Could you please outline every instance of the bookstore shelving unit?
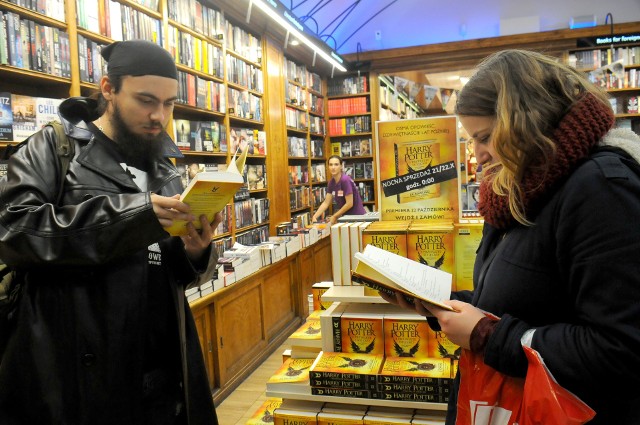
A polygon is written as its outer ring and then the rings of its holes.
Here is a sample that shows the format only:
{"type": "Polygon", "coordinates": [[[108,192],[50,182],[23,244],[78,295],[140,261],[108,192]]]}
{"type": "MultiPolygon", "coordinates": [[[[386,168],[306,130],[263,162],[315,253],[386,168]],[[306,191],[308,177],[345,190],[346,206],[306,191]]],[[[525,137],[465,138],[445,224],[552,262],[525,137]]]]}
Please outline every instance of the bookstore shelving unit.
{"type": "Polygon", "coordinates": [[[392,120],[417,118],[422,111],[420,107],[414,102],[409,99],[404,92],[398,92],[390,78],[381,74],[379,77],[379,121],[388,121],[392,120]]]}
{"type": "Polygon", "coordinates": [[[357,186],[365,206],[371,210],[375,210],[376,204],[375,184],[376,180],[374,169],[375,159],[374,128],[375,122],[378,118],[378,80],[374,74],[369,72],[359,72],[355,74],[329,79],[327,85],[327,99],[328,133],[330,141],[331,155],[340,155],[343,159],[343,171],[352,177],[357,186]]]}
{"type": "Polygon", "coordinates": [[[285,116],[286,126],[289,180],[290,210],[292,220],[300,225],[308,224],[312,212],[322,201],[326,193],[326,157],[323,83],[321,78],[318,74],[308,71],[305,65],[297,63],[285,57],[284,79],[285,93],[285,116]]]}
{"type": "Polygon", "coordinates": [[[606,90],[610,96],[610,101],[615,114],[618,126],[633,129],[636,133],[640,133],[640,111],[638,107],[638,102],[640,98],[640,46],[636,43],[628,43],[594,49],[592,46],[569,51],[567,55],[567,61],[577,69],[587,74],[593,82],[606,90]],[[593,72],[603,67],[607,67],[604,72],[593,72]]]}

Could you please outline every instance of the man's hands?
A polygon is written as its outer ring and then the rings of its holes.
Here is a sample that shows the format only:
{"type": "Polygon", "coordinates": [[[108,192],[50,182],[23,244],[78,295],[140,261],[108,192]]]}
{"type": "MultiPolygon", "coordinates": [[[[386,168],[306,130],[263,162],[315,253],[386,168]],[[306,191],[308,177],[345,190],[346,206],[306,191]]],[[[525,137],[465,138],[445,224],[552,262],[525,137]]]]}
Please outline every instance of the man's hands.
{"type": "Polygon", "coordinates": [[[198,232],[192,222],[197,218],[191,213],[189,205],[179,200],[180,196],[179,194],[169,197],[162,196],[152,193],[151,200],[154,211],[162,227],[167,227],[171,226],[174,220],[183,220],[188,222],[187,225],[188,234],[181,237],[185,245],[185,249],[190,260],[195,261],[199,260],[205,250],[209,247],[213,233],[222,220],[222,216],[219,212],[215,215],[212,223],[209,223],[205,215],[203,215],[199,218],[202,229],[198,232]]]}
{"type": "Polygon", "coordinates": [[[456,312],[443,309],[415,298],[413,304],[409,303],[401,292],[396,292],[396,296],[392,297],[380,292],[381,297],[388,302],[398,305],[406,309],[414,310],[419,314],[425,316],[432,316],[436,317],[442,330],[446,335],[449,340],[465,349],[470,349],[470,337],[475,325],[486,315],[483,311],[467,303],[455,300],[451,300],[443,301],[443,303],[455,308],[456,312]]]}

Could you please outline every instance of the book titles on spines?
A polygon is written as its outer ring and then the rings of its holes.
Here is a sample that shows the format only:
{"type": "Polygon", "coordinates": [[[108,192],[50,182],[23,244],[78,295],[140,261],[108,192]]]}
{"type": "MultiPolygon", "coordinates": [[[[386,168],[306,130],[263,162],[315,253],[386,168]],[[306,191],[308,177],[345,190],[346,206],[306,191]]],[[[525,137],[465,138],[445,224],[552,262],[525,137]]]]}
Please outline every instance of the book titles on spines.
{"type": "Polygon", "coordinates": [[[58,112],[58,107],[63,99],[56,99],[40,97],[34,97],[4,92],[0,92],[0,141],[5,142],[20,142],[30,136],[50,121],[59,121],[58,112]]]}
{"type": "Polygon", "coordinates": [[[65,0],[41,0],[37,1],[27,0],[8,0],[8,2],[31,10],[56,20],[63,22],[65,21],[65,0]]]}
{"type": "Polygon", "coordinates": [[[22,17],[16,13],[0,10],[0,64],[13,66],[19,68],[46,73],[56,76],[68,78],[71,76],[69,35],[63,30],[22,17]]]}
{"type": "Polygon", "coordinates": [[[78,27],[93,33],[101,35],[116,41],[123,41],[137,39],[145,39],[161,45],[163,40],[161,16],[152,16],[133,7],[113,0],[102,0],[92,1],[76,0],[76,19],[78,27]]]}

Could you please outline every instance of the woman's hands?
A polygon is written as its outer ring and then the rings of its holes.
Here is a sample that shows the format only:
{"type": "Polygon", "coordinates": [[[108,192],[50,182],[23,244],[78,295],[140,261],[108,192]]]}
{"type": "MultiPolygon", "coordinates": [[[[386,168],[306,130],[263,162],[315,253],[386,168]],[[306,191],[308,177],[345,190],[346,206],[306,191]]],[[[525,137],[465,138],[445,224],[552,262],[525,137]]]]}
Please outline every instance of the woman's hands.
{"type": "Polygon", "coordinates": [[[414,310],[419,314],[425,316],[432,316],[436,317],[440,325],[441,329],[446,335],[449,340],[465,349],[470,349],[470,337],[473,330],[476,325],[485,315],[483,311],[467,303],[455,300],[451,300],[443,301],[443,303],[452,307],[457,311],[450,311],[420,300],[416,298],[413,304],[407,301],[404,295],[398,291],[394,297],[379,292],[382,298],[391,303],[396,304],[406,309],[414,310]]]}

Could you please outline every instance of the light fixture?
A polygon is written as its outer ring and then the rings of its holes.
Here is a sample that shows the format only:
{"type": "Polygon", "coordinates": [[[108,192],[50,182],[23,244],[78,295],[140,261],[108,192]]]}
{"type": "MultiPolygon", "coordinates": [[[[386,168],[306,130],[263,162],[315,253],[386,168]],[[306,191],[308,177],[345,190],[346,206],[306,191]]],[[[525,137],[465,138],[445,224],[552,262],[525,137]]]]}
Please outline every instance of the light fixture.
{"type": "Polygon", "coordinates": [[[273,7],[277,7],[276,3],[272,0],[268,0],[268,5],[262,0],[251,0],[250,4],[254,4],[275,21],[294,36],[298,40],[306,45],[340,71],[345,72],[348,70],[341,64],[342,59],[329,54],[319,47],[304,35],[301,33],[304,29],[302,25],[288,12],[284,10],[284,14],[287,18],[287,20],[275,11],[273,7]]]}
{"type": "Polygon", "coordinates": [[[300,44],[298,40],[295,38],[293,38],[290,42],[289,44],[293,46],[296,46],[300,44]]]}

